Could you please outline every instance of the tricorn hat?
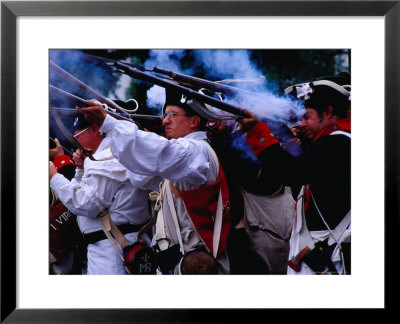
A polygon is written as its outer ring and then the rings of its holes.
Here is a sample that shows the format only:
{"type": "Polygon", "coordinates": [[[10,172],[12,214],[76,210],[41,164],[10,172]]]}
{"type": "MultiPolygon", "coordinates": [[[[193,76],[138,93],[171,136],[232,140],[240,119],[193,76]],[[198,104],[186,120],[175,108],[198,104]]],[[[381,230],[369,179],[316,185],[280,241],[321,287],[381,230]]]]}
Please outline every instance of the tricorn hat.
{"type": "Polygon", "coordinates": [[[325,76],[317,79],[320,80],[326,80],[334,82],[337,84],[349,89],[350,91],[351,87],[351,77],[349,73],[345,72],[341,72],[337,74],[332,76],[325,76]]]}
{"type": "MultiPolygon", "coordinates": [[[[202,103],[195,99],[187,96],[177,89],[173,88],[165,88],[166,97],[165,102],[163,108],[163,115],[165,112],[165,110],[168,105],[174,105],[179,107],[185,110],[188,115],[189,116],[199,115],[201,122],[200,128],[204,128],[206,124],[209,119],[214,119],[215,115],[213,114],[212,109],[209,105],[202,103]]],[[[200,89],[199,93],[203,94],[200,89]]]]}
{"type": "Polygon", "coordinates": [[[165,113],[165,110],[168,105],[174,105],[179,107],[187,111],[191,114],[195,114],[195,112],[188,104],[189,98],[181,92],[177,90],[174,88],[165,88],[165,102],[163,108],[163,113],[165,113]]]}
{"type": "Polygon", "coordinates": [[[314,81],[306,83],[293,85],[285,89],[285,93],[290,94],[301,100],[305,100],[305,106],[316,109],[318,111],[323,111],[327,105],[331,105],[335,107],[337,112],[342,111],[340,114],[344,115],[344,111],[350,107],[351,93],[351,81],[350,74],[346,72],[341,72],[336,75],[321,77],[314,81]]]}

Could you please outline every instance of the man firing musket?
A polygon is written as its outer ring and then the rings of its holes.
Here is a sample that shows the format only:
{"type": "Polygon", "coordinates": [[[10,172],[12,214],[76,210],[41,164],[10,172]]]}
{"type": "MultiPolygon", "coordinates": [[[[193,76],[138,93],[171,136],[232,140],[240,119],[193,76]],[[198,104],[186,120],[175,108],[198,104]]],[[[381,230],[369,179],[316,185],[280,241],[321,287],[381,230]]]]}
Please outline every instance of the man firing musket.
{"type": "Polygon", "coordinates": [[[306,110],[300,126],[305,135],[312,141],[307,151],[298,157],[291,156],[281,148],[276,138],[270,136],[271,131],[266,124],[260,122],[254,114],[247,112],[247,117],[240,120],[241,126],[247,133],[246,139],[262,164],[259,178],[262,183],[267,184],[277,179],[287,185],[303,185],[298,197],[290,244],[288,274],[350,274],[351,214],[351,175],[351,163],[350,159],[351,147],[351,121],[349,117],[351,92],[350,77],[349,73],[340,73],[334,76],[323,77],[311,82],[295,85],[287,89],[287,92],[292,93],[305,101],[306,110]]]}
{"type": "Polygon", "coordinates": [[[157,216],[156,233],[152,243],[159,252],[160,268],[163,274],[182,273],[212,273],[229,274],[229,262],[226,251],[230,225],[229,208],[229,195],[224,174],[216,155],[207,142],[205,128],[207,120],[195,111],[187,102],[183,93],[176,89],[166,88],[166,99],[163,109],[163,123],[167,138],[151,133],[142,131],[134,124],[116,119],[106,113],[102,106],[94,103],[89,107],[77,109],[89,120],[100,126],[100,132],[106,135],[109,140],[112,154],[129,170],[133,172],[132,177],[138,174],[149,176],[161,182],[159,201],[161,205],[157,216]]]}

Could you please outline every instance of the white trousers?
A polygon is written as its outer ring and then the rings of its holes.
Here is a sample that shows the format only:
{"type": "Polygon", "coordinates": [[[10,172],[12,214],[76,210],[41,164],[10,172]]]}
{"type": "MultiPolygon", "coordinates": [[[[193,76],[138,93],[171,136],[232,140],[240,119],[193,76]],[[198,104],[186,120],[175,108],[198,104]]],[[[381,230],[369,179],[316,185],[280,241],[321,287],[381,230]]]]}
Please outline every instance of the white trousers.
{"type": "MultiPolygon", "coordinates": [[[[87,257],[88,261],[87,268],[87,275],[122,275],[127,274],[120,256],[117,252],[114,247],[111,243],[109,239],[105,239],[95,243],[96,244],[89,244],[88,247],[87,257]]],[[[132,244],[136,241],[138,232],[131,233],[125,234],[126,239],[132,244]]],[[[148,244],[150,244],[150,240],[146,234],[141,237],[148,244]]],[[[117,241],[117,245],[120,249],[122,256],[123,254],[122,250],[117,241]]]]}

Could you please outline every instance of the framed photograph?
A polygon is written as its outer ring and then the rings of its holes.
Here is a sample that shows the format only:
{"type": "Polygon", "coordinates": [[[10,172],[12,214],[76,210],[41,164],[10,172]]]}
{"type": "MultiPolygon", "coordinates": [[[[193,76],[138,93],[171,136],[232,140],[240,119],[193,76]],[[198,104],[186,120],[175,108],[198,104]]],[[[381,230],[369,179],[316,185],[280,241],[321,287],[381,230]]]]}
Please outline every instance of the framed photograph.
{"type": "Polygon", "coordinates": [[[1,8],[1,173],[1,321],[8,323],[48,322],[53,323],[85,323],[91,321],[124,323],[133,322],[234,322],[239,317],[265,316],[268,310],[331,309],[365,309],[392,310],[395,302],[391,297],[398,280],[394,273],[395,243],[393,239],[399,235],[399,155],[399,109],[400,1],[218,1],[2,1],[1,8]],[[353,220],[352,271],[351,276],[222,276],[198,279],[189,276],[50,276],[48,268],[48,213],[49,59],[50,51],[69,51],[75,49],[111,50],[182,49],[232,49],[236,50],[249,49],[255,52],[274,50],[286,51],[295,50],[325,51],[331,49],[346,49],[351,55],[352,99],[352,216],[353,220]]]}

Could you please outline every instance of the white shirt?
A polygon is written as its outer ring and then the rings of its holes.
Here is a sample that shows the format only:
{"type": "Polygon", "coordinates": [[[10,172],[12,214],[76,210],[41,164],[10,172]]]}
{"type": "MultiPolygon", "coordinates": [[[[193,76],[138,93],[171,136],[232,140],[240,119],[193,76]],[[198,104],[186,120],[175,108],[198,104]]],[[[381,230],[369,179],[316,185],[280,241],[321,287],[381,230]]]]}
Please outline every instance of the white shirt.
{"type": "Polygon", "coordinates": [[[182,138],[169,140],[156,134],[139,130],[135,124],[125,121],[119,121],[112,117],[107,115],[100,130],[103,133],[110,139],[111,150],[117,160],[129,170],[136,174],[148,176],[158,176],[173,181],[192,184],[197,187],[216,180],[216,176],[210,169],[207,148],[198,140],[206,139],[206,133],[200,131],[192,133],[182,138]]]}
{"type": "MultiPolygon", "coordinates": [[[[76,215],[82,233],[88,233],[102,229],[96,216],[105,209],[108,208],[109,214],[112,219],[117,225],[129,223],[132,224],[145,224],[150,218],[147,207],[148,191],[138,187],[134,187],[129,179],[127,170],[115,158],[104,161],[93,161],[86,157],[84,164],[84,169],[76,169],[76,173],[75,178],[70,181],[60,174],[56,174],[50,181],[50,186],[57,194],[64,205],[76,215]]],[[[104,139],[94,155],[95,158],[102,158],[111,156],[108,139],[104,139]]],[[[145,184],[145,180],[142,176],[142,184],[145,184]]]]}
{"type": "MultiPolygon", "coordinates": [[[[134,173],[129,177],[136,182],[137,175],[157,177],[151,183],[159,182],[164,178],[170,180],[178,190],[185,190],[194,189],[206,184],[210,184],[216,181],[218,176],[216,168],[211,168],[207,149],[202,141],[207,138],[205,132],[199,131],[190,134],[182,138],[169,140],[156,134],[139,130],[135,124],[124,121],[119,121],[108,115],[100,129],[110,140],[111,150],[114,156],[129,170],[134,173]]],[[[200,242],[192,236],[198,236],[190,219],[186,212],[183,202],[179,197],[174,196],[173,198],[178,217],[183,243],[200,242]]],[[[171,245],[178,243],[176,231],[168,206],[165,202],[163,208],[166,236],[171,239],[171,245]]]]}

